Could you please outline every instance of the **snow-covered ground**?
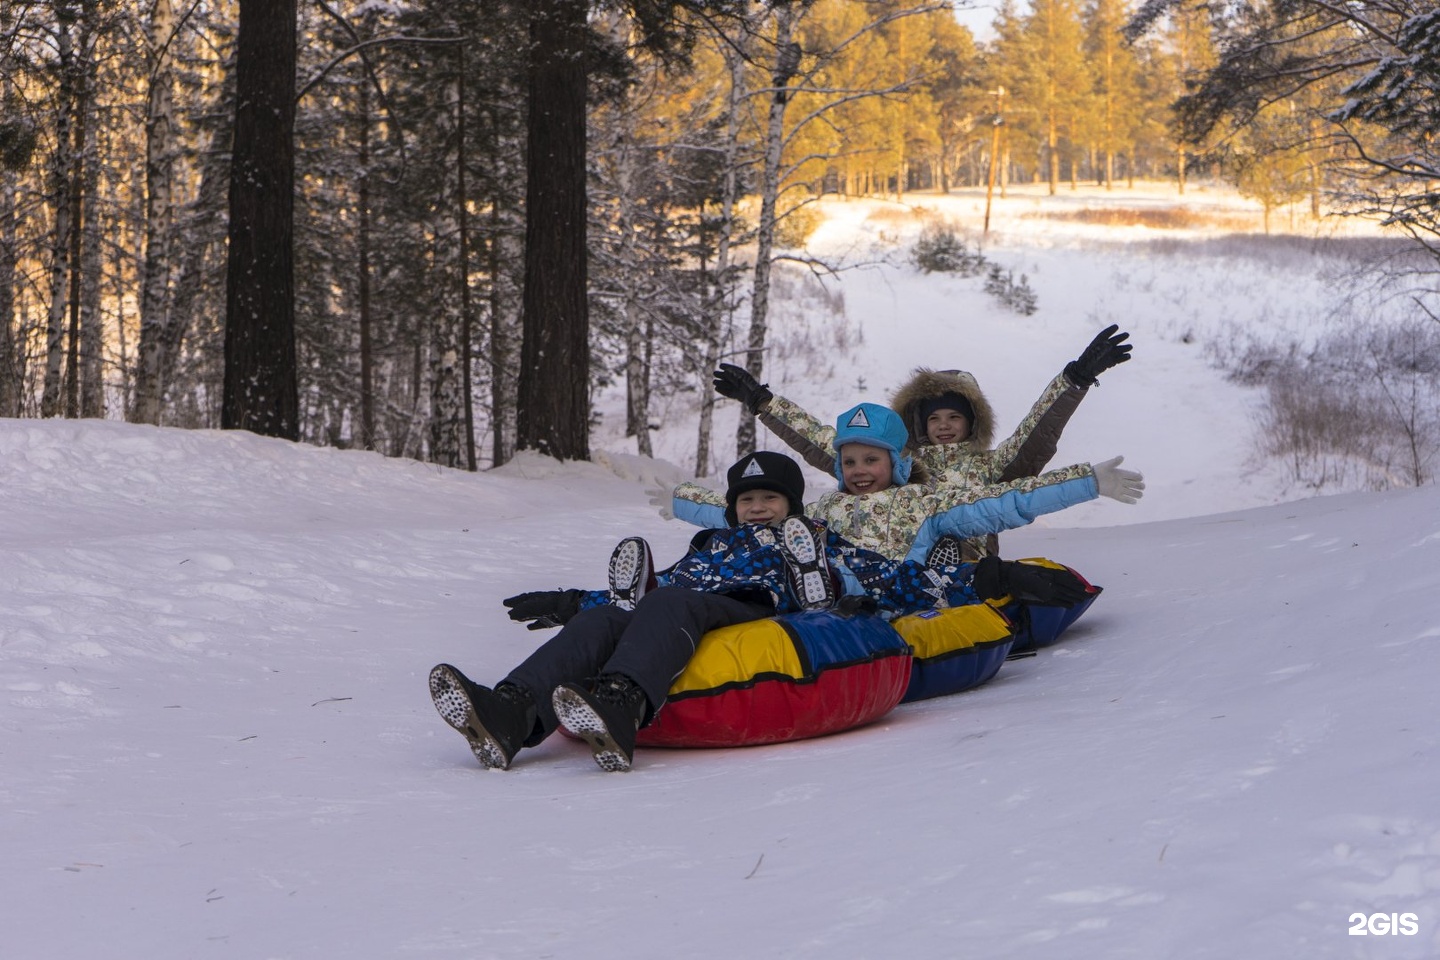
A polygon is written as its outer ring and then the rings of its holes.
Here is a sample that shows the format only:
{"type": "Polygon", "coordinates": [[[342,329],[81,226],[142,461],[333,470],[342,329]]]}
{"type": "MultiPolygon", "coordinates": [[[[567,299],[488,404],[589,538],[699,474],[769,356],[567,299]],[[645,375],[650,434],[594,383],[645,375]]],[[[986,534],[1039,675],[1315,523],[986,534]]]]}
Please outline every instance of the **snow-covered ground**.
{"type": "MultiPolygon", "coordinates": [[[[683,470],[637,458],[616,438],[597,462],[560,465],[531,456],[479,475],[230,433],[184,432],[100,422],[0,420],[0,950],[6,960],[257,958],[951,958],[1428,958],[1440,954],[1440,735],[1434,705],[1440,668],[1440,488],[1304,499],[1252,456],[1258,397],[1227,382],[1179,332],[1186,310],[1204,319],[1204,336],[1265,311],[1277,322],[1323,297],[1323,283],[1296,275],[1266,292],[1263,265],[1232,265],[1233,285],[1216,283],[1213,263],[1014,237],[993,242],[989,254],[1032,264],[1042,310],[1030,318],[999,312],[974,282],[885,268],[842,274],[847,334],[793,309],[776,337],[839,343],[832,355],[779,356],[766,378],[822,415],[884,393],[918,362],[976,371],[1007,424],[1111,317],[1134,332],[1135,360],[1108,373],[1077,414],[1057,462],[1124,454],[1150,481],[1141,505],[1087,504],[1005,537],[1009,556],[1044,555],[1075,566],[1107,591],[1060,644],[1008,665],[986,687],[897,709],[877,725],[818,740],[741,750],[643,750],[630,774],[600,773],[582,745],[555,737],[504,772],[484,772],[430,706],[424,676],[446,660],[486,682],[505,674],[542,637],[506,620],[499,599],[524,589],[600,585],[613,542],[639,532],[669,558],[690,532],[651,513],[643,487],[683,470]],[[1354,932],[1370,914],[1396,914],[1401,933],[1354,932]],[[1128,293],[1104,279],[1131,276],[1128,293]]],[[[662,454],[683,465],[693,429],[677,406],[656,438],[662,454]]],[[[875,216],[827,225],[815,245],[870,243],[875,216]]]]}

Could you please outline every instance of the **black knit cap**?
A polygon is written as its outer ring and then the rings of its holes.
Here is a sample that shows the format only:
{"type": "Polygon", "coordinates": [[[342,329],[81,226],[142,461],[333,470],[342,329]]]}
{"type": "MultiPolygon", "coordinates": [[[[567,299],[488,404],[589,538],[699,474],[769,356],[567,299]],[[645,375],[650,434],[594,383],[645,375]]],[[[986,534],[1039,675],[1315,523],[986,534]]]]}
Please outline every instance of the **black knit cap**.
{"type": "Polygon", "coordinates": [[[950,409],[962,413],[973,427],[975,420],[975,415],[973,407],[969,400],[956,392],[946,392],[938,396],[922,400],[919,405],[919,420],[922,427],[933,413],[941,409],[950,409]]]}
{"type": "Polygon", "coordinates": [[[783,454],[767,451],[758,451],[739,459],[727,472],[726,508],[725,517],[728,525],[737,526],[736,502],[740,494],[750,490],[762,489],[777,492],[786,496],[789,502],[788,515],[802,515],[805,485],[802,469],[793,459],[783,454]]]}

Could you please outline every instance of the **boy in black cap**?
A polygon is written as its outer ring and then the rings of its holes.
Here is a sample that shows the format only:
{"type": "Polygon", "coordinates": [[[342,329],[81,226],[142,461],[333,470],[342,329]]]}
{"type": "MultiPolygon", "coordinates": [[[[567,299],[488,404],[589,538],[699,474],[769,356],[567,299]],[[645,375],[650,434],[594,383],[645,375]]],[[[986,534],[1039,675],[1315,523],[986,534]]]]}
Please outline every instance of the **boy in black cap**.
{"type": "Polygon", "coordinates": [[[531,628],[564,624],[562,631],[545,643],[493,689],[473,683],[452,665],[440,664],[430,672],[430,695],[443,719],[465,736],[479,762],[488,769],[506,769],[522,746],[535,746],[561,725],[590,744],[596,761],[605,770],[624,771],[631,766],[637,730],[663,706],[670,684],[690,660],[699,638],[712,629],[771,616],[797,607],[786,587],[785,560],[775,533],[766,531],[802,509],[805,482],[797,463],[782,454],[759,452],[742,459],[729,470],[726,519],[733,527],[702,532],[697,548],[666,574],[666,583],[633,599],[633,611],[612,604],[609,592],[552,591],[524,594],[505,600],[512,619],[533,621],[531,628]]]}
{"type": "MultiPolygon", "coordinates": [[[[665,585],[631,593],[632,611],[616,604],[616,591],[541,591],[505,599],[512,620],[531,621],[530,628],[564,626],[492,690],[472,682],[453,666],[441,663],[430,672],[430,695],[443,719],[465,736],[480,764],[491,769],[506,769],[522,746],[535,746],[561,725],[590,745],[597,765],[612,772],[630,769],[638,730],[662,708],[672,682],[692,657],[700,637],[712,629],[788,612],[832,606],[836,595],[830,562],[854,574],[852,588],[866,595],[859,607],[899,613],[943,603],[957,605],[979,601],[973,584],[985,582],[969,567],[932,571],[912,562],[900,563],[858,548],[801,515],[805,480],[796,462],[781,454],[760,451],[737,462],[727,473],[726,518],[732,527],[703,531],[697,547],[662,576],[665,585]]],[[[1058,572],[1043,571],[1041,586],[1078,600],[1084,594],[1082,584],[1057,581],[1058,572]]]]}

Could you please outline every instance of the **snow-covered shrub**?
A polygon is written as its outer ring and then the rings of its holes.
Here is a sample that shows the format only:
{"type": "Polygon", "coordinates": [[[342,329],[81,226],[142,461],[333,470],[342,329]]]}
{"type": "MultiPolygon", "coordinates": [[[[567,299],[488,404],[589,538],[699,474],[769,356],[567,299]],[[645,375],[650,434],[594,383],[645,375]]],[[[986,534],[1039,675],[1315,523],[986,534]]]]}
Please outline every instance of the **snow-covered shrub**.
{"type": "Polygon", "coordinates": [[[1023,273],[1016,282],[1013,271],[1003,269],[999,265],[991,264],[984,286],[985,291],[1005,306],[1023,315],[1032,315],[1038,308],[1038,297],[1028,283],[1028,279],[1023,273]]]}
{"type": "Polygon", "coordinates": [[[1326,487],[1384,489],[1425,484],[1435,479],[1440,439],[1440,326],[1428,319],[1413,319],[1394,324],[1356,322],[1341,331],[1324,337],[1308,352],[1293,344],[1278,346],[1253,343],[1222,358],[1229,376],[1238,381],[1267,387],[1267,402],[1262,422],[1262,451],[1286,464],[1293,480],[1317,490],[1326,487]]]}
{"type": "Polygon", "coordinates": [[[934,272],[957,273],[963,276],[977,276],[983,271],[987,263],[986,259],[978,249],[970,250],[965,241],[950,224],[931,223],[924,226],[912,250],[911,257],[916,266],[927,274],[934,272]]]}

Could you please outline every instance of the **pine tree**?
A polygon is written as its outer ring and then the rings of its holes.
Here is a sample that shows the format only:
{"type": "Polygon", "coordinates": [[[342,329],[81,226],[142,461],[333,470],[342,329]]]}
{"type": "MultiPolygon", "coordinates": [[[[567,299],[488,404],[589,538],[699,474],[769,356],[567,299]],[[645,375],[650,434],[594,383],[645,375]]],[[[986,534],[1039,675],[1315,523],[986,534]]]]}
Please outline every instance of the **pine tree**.
{"type": "Polygon", "coordinates": [[[1103,158],[1103,170],[1100,176],[1108,190],[1113,187],[1116,156],[1127,153],[1134,141],[1140,125],[1139,65],[1133,48],[1123,35],[1123,30],[1129,18],[1125,0],[1091,0],[1086,10],[1086,51],[1091,61],[1095,79],[1093,142],[1103,158]]]}
{"type": "Polygon", "coordinates": [[[221,426],[290,439],[299,438],[299,411],[294,316],[293,248],[296,7],[294,0],[241,0],[237,46],[237,94],[229,205],[230,216],[224,395],[221,426]]]}
{"type": "Polygon", "coordinates": [[[1069,151],[1074,164],[1073,140],[1088,93],[1093,87],[1091,71],[1083,50],[1084,37],[1075,0],[1033,0],[1030,14],[1025,18],[1021,40],[1020,70],[1012,89],[1013,103],[1026,111],[1024,123],[1032,126],[1044,146],[1049,192],[1055,194],[1060,175],[1062,153],[1069,151]]]}

